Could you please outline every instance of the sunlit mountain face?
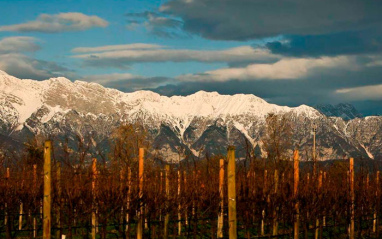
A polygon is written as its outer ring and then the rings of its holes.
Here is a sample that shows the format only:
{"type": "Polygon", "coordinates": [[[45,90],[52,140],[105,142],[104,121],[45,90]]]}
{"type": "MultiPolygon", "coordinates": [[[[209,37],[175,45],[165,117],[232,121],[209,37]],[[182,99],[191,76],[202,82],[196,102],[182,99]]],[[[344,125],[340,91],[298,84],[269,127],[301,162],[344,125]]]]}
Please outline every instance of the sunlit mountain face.
{"type": "Polygon", "coordinates": [[[97,84],[80,81],[72,82],[65,78],[53,78],[44,81],[22,80],[1,71],[0,79],[1,113],[0,117],[1,133],[12,145],[24,142],[29,136],[42,135],[62,139],[66,136],[73,140],[79,137],[93,141],[94,145],[103,145],[105,151],[111,135],[116,128],[125,123],[140,123],[150,132],[151,150],[167,160],[176,161],[184,158],[186,154],[195,156],[221,154],[225,153],[227,145],[233,144],[237,146],[239,157],[244,157],[248,151],[259,147],[258,157],[266,156],[263,144],[267,116],[272,113],[287,116],[291,123],[292,132],[290,152],[298,144],[305,159],[311,159],[312,137],[312,125],[317,123],[317,144],[319,160],[342,158],[346,155],[368,158],[381,158],[382,117],[375,116],[362,118],[346,119],[336,116],[330,117],[309,106],[288,107],[271,104],[256,96],[247,94],[223,95],[213,92],[200,91],[192,95],[166,97],[150,91],[141,91],[126,93],[97,84]]]}

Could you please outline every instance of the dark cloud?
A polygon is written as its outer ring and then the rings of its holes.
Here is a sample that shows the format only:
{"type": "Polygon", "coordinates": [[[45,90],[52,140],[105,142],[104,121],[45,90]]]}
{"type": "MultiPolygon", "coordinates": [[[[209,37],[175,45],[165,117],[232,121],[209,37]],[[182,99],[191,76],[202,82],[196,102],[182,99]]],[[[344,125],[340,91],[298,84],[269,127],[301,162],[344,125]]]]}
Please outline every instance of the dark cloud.
{"type": "Polygon", "coordinates": [[[152,35],[165,38],[179,38],[190,37],[190,35],[182,30],[183,25],[183,21],[179,20],[175,18],[159,12],[147,11],[142,12],[133,12],[125,14],[127,18],[128,26],[127,24],[127,29],[134,30],[139,27],[143,27],[145,29],[152,35]]]}
{"type": "Polygon", "coordinates": [[[144,89],[155,88],[159,86],[169,82],[173,82],[174,80],[169,78],[163,77],[146,77],[138,75],[134,75],[129,73],[115,73],[111,74],[95,75],[90,75],[84,76],[80,79],[89,82],[93,82],[98,83],[106,87],[120,90],[124,92],[131,92],[144,89]]]}
{"type": "Polygon", "coordinates": [[[142,12],[130,12],[125,14],[126,17],[131,18],[142,18],[147,19],[151,17],[161,17],[159,16],[164,15],[158,12],[150,11],[144,11],[142,12]]]}
{"type": "Polygon", "coordinates": [[[382,100],[370,101],[372,100],[367,100],[365,101],[360,101],[354,102],[352,103],[360,113],[367,116],[368,115],[378,115],[382,116],[382,110],[381,106],[382,104],[382,100]]]}
{"type": "Polygon", "coordinates": [[[22,54],[13,53],[11,54],[0,54],[0,69],[5,71],[9,74],[19,78],[26,79],[44,80],[52,77],[63,76],[70,78],[75,77],[75,73],[69,69],[65,67],[61,66],[54,62],[46,61],[32,58],[22,54]]]}
{"type": "Polygon", "coordinates": [[[84,67],[104,68],[106,67],[106,68],[110,67],[111,68],[115,68],[127,70],[131,68],[131,63],[127,63],[122,61],[118,59],[113,59],[101,60],[100,57],[94,55],[90,55],[81,65],[84,67]]]}
{"type": "Polygon", "coordinates": [[[369,27],[378,26],[382,23],[382,1],[374,0],[313,0],[309,1],[303,0],[291,0],[287,1],[279,0],[194,0],[190,1],[182,0],[171,0],[161,7],[162,12],[178,17],[183,20],[184,24],[183,29],[189,32],[198,34],[205,38],[221,40],[245,40],[283,35],[321,35],[352,30],[361,30],[369,27]]]}
{"type": "Polygon", "coordinates": [[[170,81],[172,82],[173,80],[166,77],[151,77],[149,78],[145,78],[141,79],[137,78],[138,79],[123,80],[116,82],[106,84],[107,87],[116,88],[117,88],[122,91],[127,92],[132,92],[138,90],[148,90],[156,87],[170,81]]]}
{"type": "Polygon", "coordinates": [[[73,71],[54,62],[37,59],[26,55],[21,53],[28,52],[34,52],[40,50],[40,46],[36,42],[40,41],[36,38],[32,37],[18,36],[13,37],[8,37],[0,39],[0,70],[6,71],[7,73],[19,78],[25,79],[25,78],[29,79],[42,80],[58,76],[72,77],[76,75],[73,71]]]}
{"type": "Polygon", "coordinates": [[[0,54],[14,53],[29,52],[34,52],[40,50],[40,46],[36,43],[38,39],[31,37],[20,36],[17,36],[13,37],[6,37],[1,39],[0,42],[0,54]]]}
{"type": "Polygon", "coordinates": [[[324,56],[333,56],[347,54],[353,54],[376,53],[382,51],[382,28],[377,28],[369,29],[361,31],[352,31],[329,34],[321,35],[301,35],[285,36],[284,41],[276,41],[267,43],[266,46],[275,54],[281,54],[289,56],[311,56],[315,57],[324,56]]]}

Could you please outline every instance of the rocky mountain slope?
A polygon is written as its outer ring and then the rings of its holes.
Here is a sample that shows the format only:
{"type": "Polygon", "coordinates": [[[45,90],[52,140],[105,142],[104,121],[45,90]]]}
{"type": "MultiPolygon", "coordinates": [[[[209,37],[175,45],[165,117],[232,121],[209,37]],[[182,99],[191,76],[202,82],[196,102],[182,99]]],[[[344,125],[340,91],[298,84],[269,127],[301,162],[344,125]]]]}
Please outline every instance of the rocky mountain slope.
{"type": "Polygon", "coordinates": [[[201,91],[185,97],[179,96],[167,97],[148,91],[139,91],[132,93],[124,93],[114,89],[105,88],[98,84],[79,81],[73,82],[65,78],[53,78],[45,81],[23,80],[11,76],[0,70],[0,140],[23,141],[29,136],[37,134],[48,135],[90,135],[95,143],[105,141],[117,126],[124,122],[140,122],[149,130],[152,140],[152,150],[156,150],[165,160],[179,160],[187,152],[196,155],[224,153],[228,144],[237,145],[237,157],[243,157],[247,149],[260,148],[260,155],[265,156],[262,141],[265,130],[265,118],[269,113],[286,114],[292,120],[293,136],[293,145],[298,144],[305,159],[311,158],[312,137],[311,128],[314,121],[318,125],[317,143],[320,160],[339,158],[346,156],[382,158],[382,117],[369,117],[347,121],[339,117],[328,117],[311,107],[304,105],[294,108],[270,104],[257,96],[240,94],[233,96],[201,91]]]}

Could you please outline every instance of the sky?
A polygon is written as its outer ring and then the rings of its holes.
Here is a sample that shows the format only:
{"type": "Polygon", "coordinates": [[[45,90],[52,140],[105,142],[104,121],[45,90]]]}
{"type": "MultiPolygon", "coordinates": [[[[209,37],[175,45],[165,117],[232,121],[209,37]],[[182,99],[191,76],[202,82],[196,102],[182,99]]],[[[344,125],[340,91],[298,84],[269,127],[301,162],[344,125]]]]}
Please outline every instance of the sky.
{"type": "Polygon", "coordinates": [[[288,106],[351,103],[364,115],[382,114],[382,1],[376,0],[176,0],[18,0],[0,0],[0,69],[19,78],[41,80],[63,76],[73,81],[78,80],[98,83],[106,87],[115,88],[125,92],[140,90],[151,90],[164,95],[187,95],[201,90],[218,92],[222,94],[254,94],[272,103],[288,106]]]}

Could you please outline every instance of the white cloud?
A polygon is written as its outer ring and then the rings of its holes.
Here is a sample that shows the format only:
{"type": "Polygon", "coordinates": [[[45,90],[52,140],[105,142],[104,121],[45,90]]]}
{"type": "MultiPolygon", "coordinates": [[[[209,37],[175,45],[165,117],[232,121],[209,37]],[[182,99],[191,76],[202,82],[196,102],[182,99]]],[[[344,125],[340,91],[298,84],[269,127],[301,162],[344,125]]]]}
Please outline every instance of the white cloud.
{"type": "Polygon", "coordinates": [[[328,68],[349,67],[352,65],[352,59],[347,57],[342,56],[340,57],[307,58],[286,58],[271,64],[252,64],[242,68],[226,68],[209,71],[199,74],[188,74],[179,76],[176,78],[182,81],[221,82],[232,80],[261,80],[266,79],[270,80],[285,79],[298,79],[312,73],[316,69],[328,68]]]}
{"type": "Polygon", "coordinates": [[[28,32],[39,32],[52,33],[70,31],[79,31],[88,29],[94,27],[107,27],[109,22],[97,16],[89,16],[82,13],[74,12],[69,12],[67,13],[61,13],[52,15],[48,14],[41,14],[36,20],[24,23],[4,26],[0,26],[0,31],[5,31],[28,32]]]}
{"type": "Polygon", "coordinates": [[[137,43],[135,44],[131,44],[115,45],[111,45],[96,47],[79,47],[72,49],[73,54],[74,53],[80,53],[99,52],[113,51],[130,50],[136,50],[155,49],[162,48],[161,46],[156,44],[151,44],[137,43]]]}
{"type": "Polygon", "coordinates": [[[345,99],[350,100],[355,100],[353,101],[360,100],[381,100],[382,98],[382,84],[378,84],[380,85],[375,85],[365,86],[350,88],[345,88],[336,90],[337,95],[345,99]]]}
{"type": "MultiPolygon", "coordinates": [[[[258,48],[254,48],[250,46],[243,46],[221,50],[202,50],[180,49],[171,49],[164,46],[159,48],[155,45],[151,48],[134,49],[134,46],[127,50],[111,51],[106,51],[105,49],[111,49],[112,46],[98,47],[99,51],[104,50],[103,52],[75,55],[72,57],[84,60],[85,65],[96,66],[118,67],[122,68],[138,62],[205,62],[209,63],[218,62],[273,62],[279,59],[280,56],[272,54],[266,49],[258,48]]],[[[127,49],[128,45],[124,45],[122,46],[114,46],[116,48],[127,49]]],[[[72,49],[77,52],[84,51],[88,51],[81,49],[72,49]]]]}
{"type": "Polygon", "coordinates": [[[14,53],[19,52],[33,52],[39,50],[40,48],[36,43],[37,39],[33,37],[17,36],[15,37],[7,37],[0,40],[0,54],[14,53]]]}

